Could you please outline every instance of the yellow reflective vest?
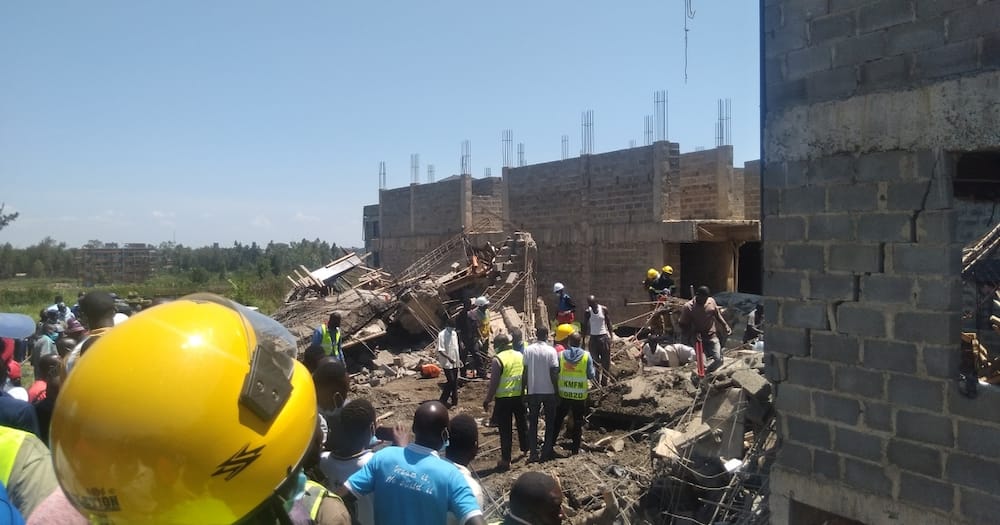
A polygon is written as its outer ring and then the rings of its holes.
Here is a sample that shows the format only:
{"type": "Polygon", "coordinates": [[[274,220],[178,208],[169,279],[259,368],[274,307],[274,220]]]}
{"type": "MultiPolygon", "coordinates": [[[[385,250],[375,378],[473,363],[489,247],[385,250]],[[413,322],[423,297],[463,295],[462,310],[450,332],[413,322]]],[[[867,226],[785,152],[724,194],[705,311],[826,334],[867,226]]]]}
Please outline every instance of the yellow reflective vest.
{"type": "Polygon", "coordinates": [[[341,333],[339,326],[334,337],[331,337],[331,335],[326,324],[321,324],[322,336],[322,340],[321,345],[324,350],[325,355],[330,356],[339,357],[340,353],[341,333]]]}
{"type": "Polygon", "coordinates": [[[9,486],[10,478],[16,458],[27,433],[16,429],[5,427],[0,427],[0,481],[5,487],[9,486]]]}
{"type": "Polygon", "coordinates": [[[522,395],[523,355],[513,349],[509,348],[495,355],[502,365],[502,371],[497,391],[495,395],[496,398],[502,398],[517,397],[522,395]]]}
{"type": "Polygon", "coordinates": [[[587,374],[588,364],[590,357],[589,353],[585,352],[579,361],[575,363],[570,362],[565,359],[565,351],[560,354],[559,361],[558,389],[559,397],[571,400],[585,400],[588,395],[588,379],[587,374]]]}

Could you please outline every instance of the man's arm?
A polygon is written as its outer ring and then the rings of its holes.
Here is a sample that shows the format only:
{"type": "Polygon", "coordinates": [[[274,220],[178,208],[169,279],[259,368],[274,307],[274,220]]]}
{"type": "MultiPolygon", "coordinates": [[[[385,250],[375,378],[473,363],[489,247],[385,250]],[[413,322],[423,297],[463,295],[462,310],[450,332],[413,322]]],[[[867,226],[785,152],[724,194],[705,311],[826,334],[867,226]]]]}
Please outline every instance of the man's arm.
{"type": "Polygon", "coordinates": [[[725,331],[727,335],[731,335],[732,331],[731,327],[728,324],[722,315],[721,308],[720,309],[716,303],[714,310],[716,320],[721,324],[725,331]]]}
{"type": "Polygon", "coordinates": [[[322,332],[320,328],[314,330],[311,340],[311,345],[316,346],[320,346],[322,343],[322,332]]]}
{"type": "Polygon", "coordinates": [[[593,356],[589,354],[589,358],[587,360],[587,375],[589,380],[594,380],[596,376],[595,371],[593,360],[593,356]]]}
{"type": "Polygon", "coordinates": [[[613,328],[612,323],[610,319],[610,315],[608,311],[607,307],[603,307],[605,322],[610,336],[613,332],[613,328]]]}
{"type": "Polygon", "coordinates": [[[494,398],[499,385],[500,377],[502,373],[502,365],[498,359],[494,358],[492,362],[490,382],[488,388],[483,404],[484,410],[488,410],[488,407],[494,398]]]}
{"type": "Polygon", "coordinates": [[[582,329],[584,334],[588,334],[590,333],[589,329],[591,316],[591,311],[589,307],[585,311],[585,313],[582,325],[582,329]]]}

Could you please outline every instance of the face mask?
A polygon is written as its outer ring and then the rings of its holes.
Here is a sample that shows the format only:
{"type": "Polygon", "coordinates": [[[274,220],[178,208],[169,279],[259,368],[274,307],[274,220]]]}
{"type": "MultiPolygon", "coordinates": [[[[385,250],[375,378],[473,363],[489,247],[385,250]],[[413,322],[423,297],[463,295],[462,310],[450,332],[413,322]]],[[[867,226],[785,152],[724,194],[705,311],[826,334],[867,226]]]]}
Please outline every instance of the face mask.
{"type": "Polygon", "coordinates": [[[290,512],[295,502],[302,498],[305,492],[305,487],[307,478],[304,472],[300,470],[297,475],[295,490],[294,494],[283,502],[283,506],[286,512],[290,512]]]}

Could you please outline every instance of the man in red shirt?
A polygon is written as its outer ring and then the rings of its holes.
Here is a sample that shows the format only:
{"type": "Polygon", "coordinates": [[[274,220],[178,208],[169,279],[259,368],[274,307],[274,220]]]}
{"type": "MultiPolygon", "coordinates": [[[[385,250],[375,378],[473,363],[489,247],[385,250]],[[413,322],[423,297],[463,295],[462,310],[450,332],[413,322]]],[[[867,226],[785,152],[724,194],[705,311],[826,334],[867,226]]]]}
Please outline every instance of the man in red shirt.
{"type": "Polygon", "coordinates": [[[700,286],[696,289],[694,299],[687,302],[682,308],[678,323],[682,329],[685,343],[691,346],[695,346],[695,341],[700,337],[705,355],[713,360],[712,364],[706,369],[709,373],[722,365],[721,346],[716,330],[716,322],[724,329],[727,336],[731,334],[731,328],[723,317],[707,286],[700,286]]]}

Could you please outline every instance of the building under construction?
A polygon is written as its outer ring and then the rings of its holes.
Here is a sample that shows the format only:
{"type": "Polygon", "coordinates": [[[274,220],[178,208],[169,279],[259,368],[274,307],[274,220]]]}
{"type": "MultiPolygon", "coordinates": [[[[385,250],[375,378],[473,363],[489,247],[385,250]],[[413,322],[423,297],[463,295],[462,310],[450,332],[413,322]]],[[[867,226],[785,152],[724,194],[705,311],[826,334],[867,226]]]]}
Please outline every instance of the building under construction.
{"type": "MultiPolygon", "coordinates": [[[[680,155],[678,143],[659,141],[647,146],[504,169],[501,177],[473,178],[469,175],[454,176],[434,183],[380,190],[378,204],[364,207],[364,240],[373,263],[391,272],[398,272],[461,233],[529,231],[538,245],[538,261],[534,271],[540,297],[550,297],[552,282],[562,282],[577,298],[592,294],[608,305],[645,301],[646,293],[641,284],[647,269],[670,264],[683,295],[690,285],[706,284],[713,289],[759,293],[761,268],[759,164],[756,160],[734,168],[732,145],[680,155]]],[[[620,315],[630,316],[640,314],[640,308],[624,310],[618,305],[620,315]]]]}
{"type": "Polygon", "coordinates": [[[156,250],[152,245],[141,243],[126,243],[120,247],[117,243],[105,243],[100,247],[83,247],[77,253],[78,264],[81,279],[87,286],[98,283],[124,282],[141,282],[149,278],[153,274],[156,250]]]}

